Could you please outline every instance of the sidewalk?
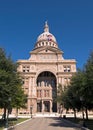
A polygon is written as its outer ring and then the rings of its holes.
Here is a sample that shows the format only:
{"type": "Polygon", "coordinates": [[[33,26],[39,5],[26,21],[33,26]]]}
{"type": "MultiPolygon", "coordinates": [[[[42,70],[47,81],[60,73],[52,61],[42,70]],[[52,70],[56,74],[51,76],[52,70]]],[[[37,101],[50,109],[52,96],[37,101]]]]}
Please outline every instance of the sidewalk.
{"type": "MultiPolygon", "coordinates": [[[[36,114],[33,114],[33,118],[40,118],[41,117],[42,118],[42,117],[60,117],[60,114],[57,113],[36,113],[36,114]]],[[[31,119],[31,115],[19,115],[18,118],[30,118],[31,119]]],[[[62,114],[62,117],[63,117],[63,115],[65,115],[66,117],[74,117],[74,114],[66,114],[64,113],[64,114],[62,114]]],[[[15,115],[9,115],[9,118],[16,118],[15,115]]],[[[82,115],[80,113],[79,114],[77,114],[77,117],[82,118],[82,115]]],[[[73,124],[75,124],[75,123],[73,123],[69,121],[64,119],[65,122],[68,122],[73,124]]],[[[82,130],[89,130],[89,129],[82,127],[82,130]]],[[[93,118],[93,115],[89,115],[89,118],[93,118]]],[[[7,130],[7,128],[4,129],[4,130],[7,130]]],[[[0,116],[0,118],[2,117],[0,116]]],[[[23,122],[20,122],[23,123],[23,122]]],[[[63,119],[63,118],[62,118],[63,119]]],[[[17,125],[18,125],[18,124],[17,125]]],[[[76,124],[77,125],[77,124],[76,124]]]]}
{"type": "MultiPolygon", "coordinates": [[[[33,117],[59,117],[61,115],[58,113],[37,113],[33,114],[33,117]]],[[[21,114],[17,116],[20,118],[30,118],[31,117],[30,113],[29,115],[25,114],[27,115],[21,115],[21,114]]],[[[62,117],[64,115],[67,117],[74,117],[74,114],[72,114],[68,113],[70,114],[62,113],[62,117]]],[[[78,113],[77,116],[78,118],[82,118],[82,113],[78,113]]],[[[16,118],[16,116],[12,114],[13,115],[9,115],[9,118],[16,118]]],[[[88,115],[89,119],[93,119],[93,115],[91,114],[92,115],[88,115]]],[[[2,117],[3,116],[0,116],[0,120],[2,117]]]]}

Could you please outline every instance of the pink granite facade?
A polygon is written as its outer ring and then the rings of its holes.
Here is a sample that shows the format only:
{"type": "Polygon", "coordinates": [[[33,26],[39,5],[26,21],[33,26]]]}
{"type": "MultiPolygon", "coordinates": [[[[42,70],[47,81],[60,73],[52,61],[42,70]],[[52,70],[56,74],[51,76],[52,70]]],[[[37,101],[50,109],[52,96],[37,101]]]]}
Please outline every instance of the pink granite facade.
{"type": "Polygon", "coordinates": [[[20,60],[16,61],[19,63],[18,72],[19,70],[21,77],[22,75],[23,83],[24,83],[22,87],[23,88],[25,93],[28,95],[27,100],[27,109],[20,109],[20,113],[25,113],[23,112],[30,113],[31,109],[31,105],[33,113],[40,112],[57,112],[58,108],[58,103],[55,103],[54,99],[56,98],[57,94],[57,88],[60,83],[62,86],[63,91],[64,89],[64,87],[68,85],[72,76],[76,71],[76,60],[74,59],[64,59],[63,54],[63,53],[58,47],[58,45],[55,36],[49,32],[49,27],[46,21],[44,28],[44,32],[38,36],[34,49],[30,52],[30,56],[29,59],[25,60],[20,60]]]}

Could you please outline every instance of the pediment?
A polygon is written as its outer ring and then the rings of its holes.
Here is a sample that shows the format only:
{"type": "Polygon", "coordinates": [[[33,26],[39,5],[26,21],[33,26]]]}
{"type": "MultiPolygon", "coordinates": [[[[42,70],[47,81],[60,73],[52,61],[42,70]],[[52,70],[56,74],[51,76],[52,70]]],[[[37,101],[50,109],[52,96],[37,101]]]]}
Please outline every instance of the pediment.
{"type": "Polygon", "coordinates": [[[33,54],[31,53],[39,54],[50,53],[54,54],[52,53],[55,53],[57,54],[58,53],[62,54],[63,52],[57,48],[53,47],[43,47],[35,49],[30,53],[33,54]]]}

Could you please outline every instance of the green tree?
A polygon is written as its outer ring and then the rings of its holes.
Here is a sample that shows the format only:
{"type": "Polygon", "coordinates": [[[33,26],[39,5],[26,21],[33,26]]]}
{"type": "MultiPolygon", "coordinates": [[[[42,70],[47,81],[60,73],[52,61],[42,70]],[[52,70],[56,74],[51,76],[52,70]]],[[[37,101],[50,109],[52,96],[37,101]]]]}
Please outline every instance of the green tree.
{"type": "Polygon", "coordinates": [[[55,100],[57,100],[55,101],[60,103],[58,104],[62,104],[62,96],[63,92],[62,85],[60,84],[58,84],[57,92],[57,96],[55,100]]]}
{"type": "MultiPolygon", "coordinates": [[[[83,119],[84,117],[84,110],[86,114],[86,119],[88,119],[88,110],[92,110],[93,108],[93,52],[91,52],[87,61],[82,70],[78,69],[76,73],[76,74],[73,75],[71,81],[70,85],[64,90],[66,91],[61,91],[61,89],[59,89],[60,94],[58,96],[58,100],[63,103],[65,108],[68,109],[73,109],[75,113],[76,110],[80,111],[81,109],[82,111],[83,119]]],[[[59,88],[61,88],[60,86],[59,84],[59,88]]]]}
{"type": "Polygon", "coordinates": [[[69,109],[73,109],[75,118],[76,118],[76,111],[79,111],[81,108],[81,103],[80,98],[82,94],[84,95],[82,91],[82,89],[85,84],[84,80],[85,80],[83,76],[84,75],[82,71],[80,70],[79,69],[76,73],[76,74],[73,75],[71,81],[70,85],[68,86],[67,87],[63,93],[62,96],[62,101],[64,105],[64,107],[68,110],[69,109]]]}
{"type": "Polygon", "coordinates": [[[84,119],[84,110],[86,114],[86,119],[88,119],[88,110],[92,110],[93,108],[93,86],[92,88],[93,82],[93,51],[90,55],[90,56],[86,64],[85,65],[83,70],[78,69],[78,70],[74,76],[72,77],[70,87],[68,85],[68,89],[67,91],[63,96],[65,97],[61,98],[66,101],[64,101],[66,105],[64,106],[70,108],[71,108],[71,106],[77,109],[78,110],[82,110],[82,114],[84,119]],[[77,105],[78,104],[80,105],[77,105]]]}
{"type": "MultiPolygon", "coordinates": [[[[76,74],[76,75],[73,76],[71,82],[71,84],[72,92],[76,100],[75,103],[74,107],[79,111],[80,110],[82,110],[82,115],[84,119],[84,108],[88,107],[87,106],[87,98],[85,98],[86,96],[84,89],[86,86],[86,79],[85,72],[79,69],[76,74]]],[[[73,100],[72,101],[73,103],[73,100]]],[[[87,113],[86,114],[87,116],[87,113]]]]}
{"type": "Polygon", "coordinates": [[[87,84],[85,89],[86,89],[86,94],[88,98],[90,103],[91,102],[93,104],[93,51],[90,53],[89,57],[85,65],[85,68],[84,67],[85,75],[86,75],[87,84]],[[88,93],[87,93],[88,92],[88,93]],[[88,94],[88,95],[87,94],[88,94]]]}
{"type": "Polygon", "coordinates": [[[6,119],[6,110],[9,110],[10,108],[11,106],[11,108],[16,107],[23,107],[25,105],[26,97],[24,94],[24,93],[21,87],[22,85],[22,81],[18,73],[17,72],[17,64],[12,61],[10,56],[6,56],[5,50],[1,48],[0,49],[0,108],[3,108],[4,110],[4,119],[6,119]]]}
{"type": "Polygon", "coordinates": [[[84,67],[84,69],[86,80],[86,84],[83,90],[84,92],[84,104],[85,106],[86,114],[87,120],[88,118],[87,108],[88,110],[92,110],[93,108],[93,51],[92,51],[89,56],[87,61],[84,67]]]}
{"type": "Polygon", "coordinates": [[[80,102],[79,97],[78,97],[73,89],[73,86],[69,86],[67,90],[65,91],[64,92],[62,96],[62,99],[64,106],[67,110],[72,109],[74,112],[74,116],[76,119],[76,111],[80,109],[80,102]]]}

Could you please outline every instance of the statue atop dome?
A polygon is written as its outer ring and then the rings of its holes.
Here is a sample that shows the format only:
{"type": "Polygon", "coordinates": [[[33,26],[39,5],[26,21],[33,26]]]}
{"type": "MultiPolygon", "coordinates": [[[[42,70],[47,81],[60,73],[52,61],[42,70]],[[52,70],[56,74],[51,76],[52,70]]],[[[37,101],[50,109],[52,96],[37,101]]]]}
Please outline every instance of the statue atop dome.
{"type": "Polygon", "coordinates": [[[46,20],[44,28],[44,32],[49,32],[49,28],[48,23],[46,20]]]}

